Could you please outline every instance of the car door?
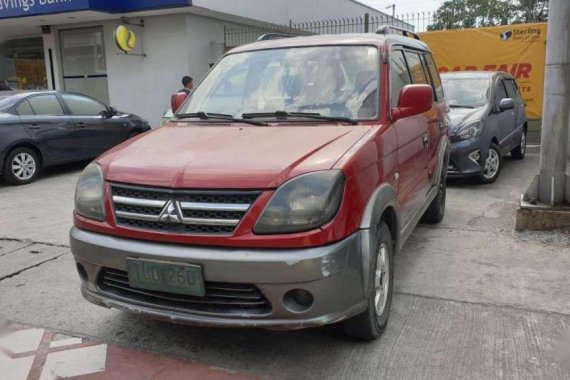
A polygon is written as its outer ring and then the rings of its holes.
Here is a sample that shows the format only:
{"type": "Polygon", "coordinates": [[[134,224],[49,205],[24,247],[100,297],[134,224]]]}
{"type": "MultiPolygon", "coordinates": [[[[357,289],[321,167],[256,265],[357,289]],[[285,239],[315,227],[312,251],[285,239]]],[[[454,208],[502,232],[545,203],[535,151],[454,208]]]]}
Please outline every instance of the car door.
{"type": "MultiPolygon", "coordinates": [[[[428,129],[425,115],[418,115],[398,120],[394,124],[394,129],[397,137],[398,153],[398,199],[404,228],[423,203],[428,187],[428,177],[427,170],[429,158],[427,147],[429,140],[428,129]]],[[[407,52],[399,48],[394,48],[391,53],[390,62],[390,101],[391,107],[397,107],[400,91],[406,85],[421,82],[424,75],[423,82],[428,81],[423,72],[420,56],[414,52],[407,52]],[[416,70],[421,70],[421,74],[416,70]]]]}
{"type": "Polygon", "coordinates": [[[425,52],[423,57],[426,71],[433,89],[434,97],[434,106],[429,114],[428,123],[429,145],[429,157],[428,174],[430,178],[430,183],[434,184],[437,183],[435,176],[436,174],[439,156],[439,146],[444,131],[447,125],[446,114],[447,106],[445,100],[442,83],[435,62],[431,53],[425,52]]]}
{"type": "Polygon", "coordinates": [[[16,105],[15,109],[19,117],[22,124],[32,138],[34,138],[41,147],[45,155],[48,162],[53,163],[61,162],[71,160],[78,158],[85,157],[84,141],[86,136],[76,129],[70,117],[65,112],[60,102],[55,94],[42,94],[28,97],[16,105]]]}
{"type": "Polygon", "coordinates": [[[107,106],[97,100],[77,94],[63,93],[61,97],[69,112],[72,120],[76,127],[81,128],[89,135],[87,150],[89,156],[93,157],[97,156],[123,141],[127,139],[129,121],[124,118],[113,114],[107,106]]]}
{"type": "Polygon", "coordinates": [[[515,117],[516,113],[515,109],[500,110],[499,106],[500,102],[503,99],[509,98],[504,81],[503,77],[498,77],[494,86],[494,99],[495,115],[499,144],[499,148],[505,153],[511,145],[513,140],[513,133],[515,129],[515,117]]]}
{"type": "Polygon", "coordinates": [[[522,133],[524,129],[524,123],[526,119],[524,102],[520,94],[519,88],[514,79],[510,78],[505,78],[504,81],[507,92],[508,97],[514,99],[515,107],[514,111],[515,115],[514,120],[514,130],[510,145],[512,149],[519,144],[522,133]]]}

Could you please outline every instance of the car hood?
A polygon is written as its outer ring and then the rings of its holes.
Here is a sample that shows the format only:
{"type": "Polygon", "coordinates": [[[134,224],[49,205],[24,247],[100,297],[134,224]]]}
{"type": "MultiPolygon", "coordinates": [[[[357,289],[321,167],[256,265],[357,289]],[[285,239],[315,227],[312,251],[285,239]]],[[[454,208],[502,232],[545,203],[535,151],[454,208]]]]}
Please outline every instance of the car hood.
{"type": "Polygon", "coordinates": [[[201,126],[182,123],[172,123],[163,127],[132,139],[106,153],[98,159],[108,181],[152,186],[178,188],[231,188],[258,189],[275,188],[288,179],[307,172],[330,169],[370,128],[365,126],[305,125],[287,125],[264,127],[243,125],[235,126],[205,125],[201,126]]]}
{"type": "Polygon", "coordinates": [[[485,113],[486,107],[482,107],[472,108],[451,108],[449,113],[450,121],[450,128],[451,132],[457,131],[459,127],[463,125],[470,120],[474,120],[481,119],[485,113]]]}

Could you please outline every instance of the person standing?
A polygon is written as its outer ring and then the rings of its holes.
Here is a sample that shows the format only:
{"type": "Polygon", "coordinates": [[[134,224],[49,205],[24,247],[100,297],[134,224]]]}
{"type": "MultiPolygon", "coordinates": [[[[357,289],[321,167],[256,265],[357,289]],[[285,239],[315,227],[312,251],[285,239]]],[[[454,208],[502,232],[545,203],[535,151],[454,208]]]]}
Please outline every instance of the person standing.
{"type": "Polygon", "coordinates": [[[192,93],[194,88],[193,83],[193,78],[189,76],[184,76],[182,79],[182,83],[184,87],[178,92],[183,92],[187,94],[187,96],[191,95],[192,93]]]}

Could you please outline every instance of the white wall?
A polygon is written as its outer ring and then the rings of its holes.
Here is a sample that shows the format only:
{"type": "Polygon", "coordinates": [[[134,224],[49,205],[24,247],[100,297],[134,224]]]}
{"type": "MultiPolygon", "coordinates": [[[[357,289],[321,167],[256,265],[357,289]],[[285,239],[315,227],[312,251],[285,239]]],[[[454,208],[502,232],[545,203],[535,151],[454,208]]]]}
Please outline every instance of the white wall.
{"type": "Polygon", "coordinates": [[[385,14],[374,10],[364,5],[354,1],[348,0],[236,0],[193,0],[193,6],[201,7],[215,11],[221,12],[278,24],[288,24],[290,19],[294,22],[301,22],[317,20],[324,20],[345,17],[343,18],[363,17],[366,12],[373,16],[380,16],[385,14]]]}
{"type": "Polygon", "coordinates": [[[131,27],[137,34],[140,46],[147,55],[146,57],[130,56],[121,53],[115,45],[113,38],[114,28],[118,25],[118,21],[104,23],[104,29],[110,103],[119,110],[136,114],[148,120],[153,127],[158,126],[162,113],[169,107],[171,95],[182,87],[181,80],[182,76],[191,75],[188,53],[190,39],[186,33],[186,15],[170,15],[145,18],[145,29],[131,27]]]}

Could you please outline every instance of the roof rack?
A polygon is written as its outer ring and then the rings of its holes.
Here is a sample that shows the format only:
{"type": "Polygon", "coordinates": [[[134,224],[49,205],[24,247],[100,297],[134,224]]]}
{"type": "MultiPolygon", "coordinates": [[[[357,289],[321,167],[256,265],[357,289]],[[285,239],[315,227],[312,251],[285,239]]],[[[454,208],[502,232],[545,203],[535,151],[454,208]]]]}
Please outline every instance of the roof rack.
{"type": "Polygon", "coordinates": [[[402,28],[397,27],[390,25],[383,25],[379,26],[375,33],[378,34],[382,34],[386,35],[391,34],[396,34],[416,39],[416,40],[420,40],[420,38],[418,34],[402,28]]]}
{"type": "Polygon", "coordinates": [[[262,35],[257,38],[257,41],[261,41],[278,39],[296,37],[296,35],[288,33],[267,33],[262,35]]]}

